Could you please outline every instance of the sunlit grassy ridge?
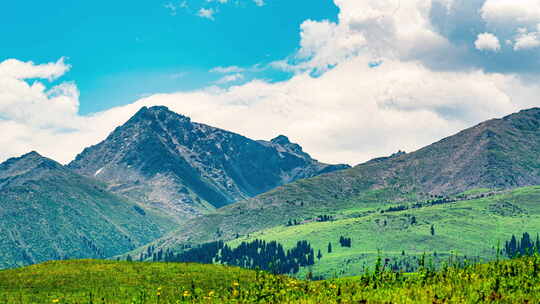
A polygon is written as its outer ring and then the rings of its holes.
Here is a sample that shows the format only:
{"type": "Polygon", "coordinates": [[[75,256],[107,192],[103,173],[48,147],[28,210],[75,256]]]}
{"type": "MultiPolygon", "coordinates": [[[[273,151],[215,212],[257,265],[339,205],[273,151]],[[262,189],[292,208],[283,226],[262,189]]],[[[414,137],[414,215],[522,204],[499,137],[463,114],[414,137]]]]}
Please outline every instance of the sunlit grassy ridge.
{"type": "Polygon", "coordinates": [[[215,265],[97,261],[93,260],[53,262],[0,272],[0,302],[5,303],[468,303],[489,302],[512,303],[538,303],[540,299],[540,257],[533,257],[458,268],[449,267],[437,272],[424,268],[417,273],[406,275],[385,271],[383,266],[376,272],[353,278],[315,282],[306,281],[254,271],[215,265]]]}
{"type": "MultiPolygon", "coordinates": [[[[401,259],[403,250],[409,256],[435,253],[444,259],[454,253],[471,257],[475,256],[486,259],[494,259],[497,245],[502,246],[512,235],[528,232],[535,236],[540,230],[540,186],[521,188],[493,196],[394,212],[380,212],[381,206],[363,210],[365,214],[349,218],[347,217],[328,222],[312,222],[294,226],[282,225],[254,233],[229,242],[233,247],[243,241],[251,241],[257,239],[280,242],[287,248],[291,248],[300,240],[308,240],[316,251],[321,250],[323,257],[311,267],[300,272],[304,276],[310,269],[317,276],[331,277],[338,276],[357,275],[366,267],[373,264],[380,250],[383,256],[395,259],[401,259]],[[352,238],[352,248],[344,248],[339,245],[340,236],[352,238]],[[332,242],[332,253],[327,252],[328,242],[332,242]],[[434,228],[434,235],[430,235],[432,224],[434,228]],[[416,222],[412,223],[413,216],[416,222]]],[[[341,213],[347,215],[356,211],[341,213]]]]}

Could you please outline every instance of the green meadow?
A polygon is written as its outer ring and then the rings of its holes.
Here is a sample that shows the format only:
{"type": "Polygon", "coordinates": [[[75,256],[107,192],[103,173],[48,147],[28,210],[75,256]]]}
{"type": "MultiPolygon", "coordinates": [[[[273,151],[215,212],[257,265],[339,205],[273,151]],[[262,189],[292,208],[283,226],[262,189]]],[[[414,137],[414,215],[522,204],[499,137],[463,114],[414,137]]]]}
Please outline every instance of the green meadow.
{"type": "Polygon", "coordinates": [[[355,277],[320,281],[310,281],[256,271],[218,265],[183,264],[177,263],[122,262],[90,260],[56,261],[16,269],[0,271],[0,303],[7,303],[159,303],[447,303],[538,303],[540,299],[540,256],[473,265],[449,265],[438,271],[423,266],[417,273],[407,274],[388,271],[378,263],[372,272],[355,277]]]}
{"type": "MultiPolygon", "coordinates": [[[[392,212],[385,212],[391,205],[367,205],[362,209],[345,209],[339,213],[334,214],[334,220],[325,222],[309,222],[291,226],[282,225],[250,234],[227,243],[233,247],[244,241],[251,241],[257,239],[280,242],[287,248],[293,247],[299,240],[308,240],[316,253],[320,250],[323,257],[313,265],[298,274],[302,277],[311,271],[317,277],[321,276],[326,278],[358,275],[373,265],[379,254],[394,261],[404,260],[426,254],[436,261],[442,261],[451,255],[488,260],[495,258],[498,247],[502,248],[512,234],[519,235],[524,232],[528,232],[534,236],[540,231],[540,187],[526,187],[494,195],[459,201],[392,212]],[[351,247],[341,247],[339,241],[341,236],[353,239],[351,247]],[[328,253],[328,243],[331,243],[332,252],[328,253]]],[[[487,193],[489,189],[478,189],[465,194],[467,195],[487,193]]],[[[405,203],[400,205],[412,205],[414,202],[405,203]]]]}

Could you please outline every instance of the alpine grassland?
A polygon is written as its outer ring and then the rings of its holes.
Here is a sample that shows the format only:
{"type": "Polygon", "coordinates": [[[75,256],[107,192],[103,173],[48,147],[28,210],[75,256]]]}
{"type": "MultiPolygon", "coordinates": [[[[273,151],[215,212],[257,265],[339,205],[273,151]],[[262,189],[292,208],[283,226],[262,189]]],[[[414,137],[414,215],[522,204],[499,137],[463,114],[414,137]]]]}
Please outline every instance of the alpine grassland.
{"type": "Polygon", "coordinates": [[[16,269],[0,271],[0,303],[7,303],[161,303],[452,303],[538,303],[540,299],[540,256],[500,260],[485,264],[469,264],[465,261],[449,259],[447,264],[437,272],[428,266],[422,266],[416,273],[403,273],[390,271],[379,258],[372,271],[356,277],[316,281],[304,280],[257,271],[219,265],[169,263],[125,262],[90,260],[55,261],[16,269]]]}
{"type": "MultiPolygon", "coordinates": [[[[457,200],[433,204],[433,200],[425,201],[421,204],[417,202],[405,202],[398,204],[367,205],[362,211],[355,209],[347,209],[332,214],[333,218],[327,221],[304,221],[299,218],[297,225],[282,225],[252,233],[228,242],[229,246],[234,247],[243,242],[250,242],[254,240],[276,241],[282,244],[286,249],[291,248],[300,240],[308,241],[317,254],[320,250],[322,257],[316,260],[314,265],[302,268],[298,274],[301,278],[311,271],[317,277],[327,278],[358,275],[375,262],[379,254],[402,267],[406,264],[416,264],[419,257],[425,254],[430,256],[435,264],[440,264],[451,255],[486,261],[495,259],[497,252],[512,235],[528,232],[535,238],[540,226],[540,187],[535,186],[500,192],[493,195],[486,195],[488,189],[478,189],[470,192],[475,193],[472,199],[457,200]],[[341,246],[340,237],[351,238],[351,246],[341,246]],[[331,253],[328,249],[330,243],[331,253]]],[[[455,196],[471,195],[468,193],[455,196]]]]}

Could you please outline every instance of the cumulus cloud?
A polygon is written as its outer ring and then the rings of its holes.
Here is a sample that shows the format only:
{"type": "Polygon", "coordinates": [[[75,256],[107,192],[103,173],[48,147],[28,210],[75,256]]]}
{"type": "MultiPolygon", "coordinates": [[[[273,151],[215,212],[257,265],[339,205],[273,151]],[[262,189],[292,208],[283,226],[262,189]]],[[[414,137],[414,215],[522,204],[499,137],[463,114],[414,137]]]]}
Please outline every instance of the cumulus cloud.
{"type": "Polygon", "coordinates": [[[530,49],[540,46],[540,0],[522,0],[518,1],[508,0],[486,0],[479,12],[489,28],[496,30],[506,37],[507,44],[513,45],[513,51],[518,51],[530,49]]]}
{"type": "MultiPolygon", "coordinates": [[[[528,32],[526,28],[522,28],[518,30],[519,34],[517,36],[515,40],[514,46],[514,50],[518,51],[520,50],[524,50],[536,48],[540,46],[540,32],[528,32]]],[[[540,28],[540,24],[538,27],[540,28]]]]}
{"type": "MultiPolygon", "coordinates": [[[[538,84],[526,81],[516,73],[489,73],[475,66],[452,70],[434,69],[429,63],[441,56],[449,57],[458,48],[432,25],[431,12],[435,2],[448,11],[456,10],[457,1],[429,0],[394,1],[390,0],[334,0],[340,9],[338,22],[306,20],[300,29],[301,39],[298,52],[283,61],[273,64],[297,72],[291,79],[274,83],[256,80],[222,89],[214,87],[199,91],[152,95],[128,105],[87,116],[77,116],[78,94],[75,84],[65,83],[49,88],[43,83],[31,79],[37,75],[42,79],[56,78],[66,72],[63,61],[42,65],[18,62],[17,67],[0,74],[0,127],[8,135],[0,138],[0,144],[8,148],[0,150],[0,158],[21,154],[33,149],[66,163],[86,146],[96,143],[143,106],[164,105],[177,112],[191,116],[194,120],[233,131],[255,139],[269,139],[283,133],[300,144],[315,157],[326,162],[347,162],[353,164],[401,150],[411,151],[484,120],[500,116],[535,105],[540,89],[538,84]],[[46,72],[35,72],[46,67],[46,72]],[[25,70],[30,65],[32,72],[25,70]]],[[[238,78],[246,69],[239,67],[220,67],[211,71],[238,78]]],[[[484,41],[476,47],[494,50],[498,47],[484,41]]],[[[525,32],[518,32],[515,38],[536,31],[530,28],[525,32]]],[[[471,46],[478,37],[474,34],[471,46]]]]}
{"type": "Polygon", "coordinates": [[[61,76],[69,70],[70,66],[64,63],[65,58],[61,57],[57,62],[45,64],[37,65],[30,61],[25,63],[15,59],[9,59],[0,63],[0,77],[18,79],[29,79],[33,78],[53,80],[61,76]]]}
{"type": "Polygon", "coordinates": [[[13,59],[9,59],[0,63],[0,119],[4,118],[8,118],[12,121],[19,123],[27,124],[43,128],[63,128],[66,121],[56,120],[56,113],[64,113],[72,116],[78,111],[78,101],[79,93],[75,85],[71,83],[62,83],[49,89],[38,79],[46,79],[50,81],[56,79],[68,71],[70,66],[64,63],[64,59],[62,58],[54,63],[37,65],[32,62],[23,62],[13,59]]]}
{"type": "Polygon", "coordinates": [[[303,72],[310,69],[319,73],[324,72],[332,68],[337,64],[362,52],[371,56],[375,62],[383,58],[391,58],[405,60],[432,60],[451,47],[446,39],[435,31],[430,23],[431,0],[412,0],[408,1],[394,0],[368,0],[364,1],[334,0],[340,9],[339,22],[319,21],[306,20],[301,26],[301,43],[299,52],[291,58],[274,63],[275,67],[291,71],[303,72]]]}
{"type": "Polygon", "coordinates": [[[540,0],[486,0],[480,11],[483,19],[490,25],[494,27],[504,27],[518,25],[535,25],[540,23],[540,0]]]}
{"type": "Polygon", "coordinates": [[[477,40],[475,41],[475,45],[476,49],[483,51],[491,51],[496,52],[500,50],[501,48],[500,42],[498,38],[493,34],[489,33],[482,33],[477,36],[477,40]]]}

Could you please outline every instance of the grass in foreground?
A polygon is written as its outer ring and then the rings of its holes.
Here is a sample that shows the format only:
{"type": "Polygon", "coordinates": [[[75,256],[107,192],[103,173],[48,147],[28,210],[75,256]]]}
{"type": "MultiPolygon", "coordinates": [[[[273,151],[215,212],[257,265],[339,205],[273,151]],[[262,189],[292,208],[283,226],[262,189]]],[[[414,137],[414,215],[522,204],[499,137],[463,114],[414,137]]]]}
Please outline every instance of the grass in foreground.
{"type": "Polygon", "coordinates": [[[0,303],[7,303],[476,303],[483,302],[506,303],[538,303],[540,299],[540,256],[457,268],[449,267],[437,272],[426,269],[414,274],[403,274],[386,272],[382,269],[371,274],[353,278],[313,282],[237,268],[213,265],[98,261],[92,260],[50,262],[24,268],[0,271],[0,303]]]}

